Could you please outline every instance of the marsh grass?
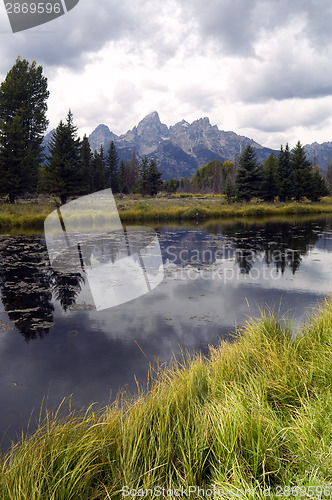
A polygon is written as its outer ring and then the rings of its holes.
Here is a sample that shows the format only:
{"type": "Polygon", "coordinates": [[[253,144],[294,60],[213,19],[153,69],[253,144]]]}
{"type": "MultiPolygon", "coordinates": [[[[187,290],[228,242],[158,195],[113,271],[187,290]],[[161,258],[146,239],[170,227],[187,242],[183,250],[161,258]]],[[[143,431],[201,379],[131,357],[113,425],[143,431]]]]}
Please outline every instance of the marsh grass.
{"type": "Polygon", "coordinates": [[[253,201],[249,203],[236,203],[228,204],[225,198],[221,196],[212,196],[208,198],[192,197],[186,198],[148,198],[144,201],[134,199],[122,200],[118,204],[121,220],[125,222],[130,221],[147,221],[151,220],[160,221],[185,220],[214,218],[253,217],[263,217],[293,215],[306,215],[323,213],[332,213],[332,198],[326,198],[316,203],[308,202],[276,203],[261,203],[257,201],[253,201]]]}
{"type": "MultiPolygon", "coordinates": [[[[201,220],[208,219],[244,217],[249,219],[254,217],[259,218],[278,216],[285,216],[325,214],[332,213],[332,198],[328,197],[316,203],[308,202],[276,203],[261,203],[256,200],[249,203],[236,203],[228,204],[224,196],[220,195],[210,196],[206,198],[198,196],[184,196],[147,198],[137,197],[136,195],[123,198],[116,197],[116,203],[122,222],[141,222],[150,221],[159,222],[201,220]]],[[[12,205],[0,204],[0,227],[43,227],[43,223],[48,214],[55,209],[55,202],[50,198],[41,198],[37,203],[20,201],[12,205]]],[[[78,214],[74,213],[77,221],[86,217],[86,213],[78,214]]],[[[104,211],[101,215],[95,212],[94,217],[105,216],[104,211]]]]}
{"type": "Polygon", "coordinates": [[[13,205],[2,203],[0,203],[0,227],[4,228],[17,227],[25,227],[29,228],[38,227],[43,227],[44,220],[51,211],[55,209],[55,204],[49,199],[42,199],[37,202],[19,201],[13,205]]]}
{"type": "MultiPolygon", "coordinates": [[[[34,435],[24,438],[1,460],[0,499],[5,500],[83,500],[122,498],[121,487],[152,489],[157,486],[173,489],[194,486],[222,489],[228,499],[234,489],[255,489],[256,495],[242,498],[261,498],[261,488],[271,487],[271,498],[278,498],[274,492],[277,486],[332,486],[332,300],[326,300],[310,323],[295,335],[289,325],[272,314],[263,312],[259,320],[249,322],[232,343],[223,342],[217,347],[211,347],[208,359],[198,355],[191,359],[187,357],[162,368],[150,377],[145,390],[139,388],[137,398],[121,397],[111,406],[99,412],[92,407],[82,414],[71,413],[66,417],[60,417],[60,413],[47,415],[34,435]]],[[[325,498],[316,494],[315,498],[325,498]]]]}

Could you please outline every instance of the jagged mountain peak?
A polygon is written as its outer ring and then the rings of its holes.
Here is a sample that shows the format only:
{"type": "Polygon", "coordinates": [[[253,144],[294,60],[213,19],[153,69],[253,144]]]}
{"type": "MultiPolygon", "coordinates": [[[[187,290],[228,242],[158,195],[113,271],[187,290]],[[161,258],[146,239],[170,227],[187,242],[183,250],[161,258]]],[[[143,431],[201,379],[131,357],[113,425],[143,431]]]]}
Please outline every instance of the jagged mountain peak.
{"type": "Polygon", "coordinates": [[[320,144],[316,142],[303,146],[309,160],[315,165],[319,165],[322,172],[326,171],[328,167],[332,162],[332,142],[328,141],[320,144]]]}
{"type": "MultiPolygon", "coordinates": [[[[221,132],[216,124],[212,126],[208,117],[199,118],[191,123],[183,120],[169,127],[161,122],[157,111],[153,111],[142,119],[137,125],[121,136],[114,136],[106,125],[99,125],[89,138],[91,147],[98,150],[102,143],[105,149],[113,139],[121,159],[129,159],[133,151],[140,157],[147,155],[151,157],[155,156],[164,178],[186,176],[190,176],[196,173],[197,169],[203,166],[209,161],[218,158],[223,161],[227,159],[234,160],[251,140],[245,137],[240,136],[233,132],[221,132]]],[[[258,160],[264,159],[273,151],[257,144],[258,160]]]]}
{"type": "Polygon", "coordinates": [[[192,124],[194,126],[199,126],[203,128],[208,128],[212,127],[212,126],[208,117],[202,117],[204,118],[199,118],[199,119],[194,121],[192,124]]]}
{"type": "Polygon", "coordinates": [[[111,141],[115,141],[117,138],[116,134],[110,131],[109,127],[104,124],[99,124],[89,137],[89,141],[92,151],[100,149],[101,144],[104,148],[104,149],[108,148],[111,141]]]}
{"type": "Polygon", "coordinates": [[[95,131],[101,131],[109,133],[112,133],[107,125],[103,124],[99,124],[96,128],[95,131]]]}
{"type": "Polygon", "coordinates": [[[140,123],[144,122],[153,121],[158,123],[162,123],[160,121],[159,115],[157,111],[153,111],[144,117],[140,122],[140,123]]]}
{"type": "Polygon", "coordinates": [[[169,132],[171,136],[176,135],[177,133],[185,131],[190,125],[187,121],[183,119],[183,120],[169,127],[169,132]]]}
{"type": "Polygon", "coordinates": [[[154,111],[141,120],[137,126],[136,131],[137,129],[137,135],[140,136],[145,135],[145,136],[153,134],[155,136],[161,135],[168,136],[169,132],[168,133],[168,128],[166,125],[162,124],[160,120],[159,115],[156,111],[154,111]]]}

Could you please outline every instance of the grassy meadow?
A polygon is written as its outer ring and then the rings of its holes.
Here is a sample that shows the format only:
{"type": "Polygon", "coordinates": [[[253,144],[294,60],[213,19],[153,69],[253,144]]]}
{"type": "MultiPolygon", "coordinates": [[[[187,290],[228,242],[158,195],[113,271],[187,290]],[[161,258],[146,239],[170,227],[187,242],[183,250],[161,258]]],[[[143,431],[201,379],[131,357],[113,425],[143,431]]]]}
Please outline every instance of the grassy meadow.
{"type": "Polygon", "coordinates": [[[14,204],[0,203],[0,228],[43,228],[44,221],[48,214],[55,209],[55,202],[49,198],[41,198],[34,201],[27,201],[19,200],[14,204]]]}
{"type": "MultiPolygon", "coordinates": [[[[262,203],[258,201],[252,201],[248,203],[228,203],[224,195],[205,196],[184,194],[179,195],[152,197],[141,197],[137,195],[129,195],[122,197],[115,196],[116,203],[122,222],[139,222],[150,221],[159,222],[200,220],[216,218],[253,217],[263,217],[297,215],[311,215],[332,213],[332,197],[327,197],[316,203],[307,201],[286,203],[277,202],[271,203],[262,203]]],[[[56,208],[55,200],[50,197],[40,197],[33,201],[18,201],[12,205],[0,203],[0,228],[43,228],[43,223],[48,214],[56,208]]],[[[98,214],[94,215],[98,218],[98,214]]]]}
{"type": "MultiPolygon", "coordinates": [[[[216,490],[215,498],[235,498],[234,491],[244,491],[238,498],[267,498],[285,498],[291,496],[289,487],[301,498],[326,498],[332,491],[332,299],[327,299],[308,325],[295,334],[289,326],[271,314],[263,314],[259,320],[249,322],[232,343],[222,342],[218,347],[210,349],[210,356],[206,358],[199,356],[172,363],[150,376],[146,388],[141,388],[136,398],[121,397],[111,406],[99,412],[91,408],[84,412],[61,417],[61,409],[55,414],[48,413],[33,436],[24,438],[1,460],[0,496],[1,500],[74,500],[121,499],[124,486],[137,491],[152,490],[157,487],[175,490],[191,486],[216,490]]],[[[204,498],[202,494],[192,493],[190,498],[204,498]]]]}
{"type": "Polygon", "coordinates": [[[253,217],[262,217],[304,214],[332,213],[332,197],[327,197],[316,203],[310,202],[299,202],[283,203],[279,202],[269,203],[265,203],[257,201],[253,201],[246,203],[228,203],[224,195],[217,195],[205,197],[198,195],[179,195],[171,197],[166,197],[139,199],[131,198],[127,199],[117,200],[117,205],[122,222],[133,221],[146,221],[150,220],[161,221],[191,220],[196,219],[214,218],[253,217]]]}

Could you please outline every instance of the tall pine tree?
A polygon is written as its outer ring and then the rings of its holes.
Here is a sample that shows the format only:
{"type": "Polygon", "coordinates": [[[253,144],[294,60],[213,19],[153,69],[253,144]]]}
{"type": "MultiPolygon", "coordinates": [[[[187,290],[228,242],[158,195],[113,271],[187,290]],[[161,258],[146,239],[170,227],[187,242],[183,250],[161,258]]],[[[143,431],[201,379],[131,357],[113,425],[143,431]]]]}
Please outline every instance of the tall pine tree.
{"type": "Polygon", "coordinates": [[[286,201],[291,199],[294,195],[294,177],[293,164],[291,160],[291,155],[288,143],[287,143],[284,150],[282,145],[278,157],[279,168],[280,190],[279,195],[280,201],[286,201]]]}
{"type": "Polygon", "coordinates": [[[127,165],[125,161],[123,160],[121,160],[119,168],[119,174],[118,178],[119,182],[119,192],[122,193],[127,194],[129,191],[127,183],[127,165]]]}
{"type": "Polygon", "coordinates": [[[236,176],[236,184],[237,198],[240,200],[248,201],[252,198],[258,195],[259,191],[260,179],[260,172],[257,161],[255,155],[255,151],[253,147],[249,144],[242,153],[239,158],[239,164],[236,176]]]}
{"type": "Polygon", "coordinates": [[[108,151],[106,162],[106,185],[111,188],[113,193],[119,193],[119,167],[118,165],[119,161],[119,157],[115,146],[114,141],[111,141],[108,151]]]}
{"type": "Polygon", "coordinates": [[[86,135],[84,135],[81,145],[81,152],[80,150],[81,158],[81,166],[82,188],[82,194],[88,194],[92,192],[92,154],[90,146],[88,139],[86,135]]]}
{"type": "Polygon", "coordinates": [[[148,175],[149,161],[148,157],[146,156],[141,159],[139,166],[138,188],[139,193],[143,195],[144,196],[149,194],[150,188],[150,184],[148,175]]]}
{"type": "Polygon", "coordinates": [[[99,152],[96,149],[94,152],[91,164],[92,178],[92,191],[95,192],[106,188],[106,160],[103,147],[101,144],[99,152]]]}
{"type": "Polygon", "coordinates": [[[312,174],[311,162],[307,159],[306,154],[303,147],[299,140],[297,144],[293,149],[291,156],[291,161],[293,169],[294,177],[294,194],[297,201],[304,197],[310,195],[311,188],[312,174]]]}
{"type": "Polygon", "coordinates": [[[127,164],[126,165],[126,184],[129,193],[133,193],[137,188],[138,181],[139,171],[138,161],[135,152],[133,152],[131,158],[127,164]]]}
{"type": "Polygon", "coordinates": [[[45,168],[45,184],[47,191],[55,195],[59,196],[62,204],[66,203],[69,196],[73,196],[78,194],[82,191],[83,181],[81,173],[81,149],[80,140],[77,136],[77,128],[73,123],[73,116],[70,110],[67,116],[66,123],[60,122],[54,133],[50,142],[50,151],[45,168]]]}
{"type": "Polygon", "coordinates": [[[265,161],[263,165],[262,172],[261,195],[260,195],[263,200],[271,202],[274,201],[275,197],[279,195],[279,188],[280,184],[279,175],[279,166],[278,159],[272,153],[265,161]]]}
{"type": "Polygon", "coordinates": [[[308,198],[312,201],[318,201],[323,197],[328,195],[329,191],[326,185],[325,181],[321,175],[319,166],[315,165],[312,169],[311,176],[311,180],[310,191],[307,195],[308,198]]]}
{"type": "Polygon", "coordinates": [[[46,117],[47,106],[46,102],[49,95],[47,87],[47,80],[42,73],[42,67],[37,65],[34,60],[30,65],[27,60],[18,58],[0,86],[0,176],[1,180],[0,189],[1,194],[8,194],[10,202],[14,202],[16,197],[26,192],[34,192],[37,186],[39,166],[42,158],[42,149],[41,145],[44,133],[48,124],[46,117]]]}
{"type": "Polygon", "coordinates": [[[160,190],[162,186],[162,180],[161,182],[162,172],[158,170],[157,164],[155,159],[151,159],[149,163],[147,172],[148,184],[148,194],[155,196],[160,190]]]}

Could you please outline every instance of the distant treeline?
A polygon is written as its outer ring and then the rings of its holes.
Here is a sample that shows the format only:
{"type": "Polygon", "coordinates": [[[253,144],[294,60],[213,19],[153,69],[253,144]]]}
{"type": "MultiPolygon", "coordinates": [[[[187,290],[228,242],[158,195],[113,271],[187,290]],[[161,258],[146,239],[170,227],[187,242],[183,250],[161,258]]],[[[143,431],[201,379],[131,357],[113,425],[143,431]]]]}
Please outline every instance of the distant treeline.
{"type": "Polygon", "coordinates": [[[210,162],[198,170],[196,174],[190,179],[170,179],[164,182],[164,188],[169,192],[174,192],[178,190],[183,190],[191,192],[199,191],[205,193],[218,193],[225,194],[229,200],[248,201],[253,198],[258,198],[271,202],[277,198],[281,201],[298,200],[306,198],[315,202],[322,197],[328,195],[332,187],[332,166],[329,166],[325,179],[321,176],[319,166],[310,164],[303,147],[299,141],[294,149],[290,150],[288,144],[280,149],[278,156],[272,154],[260,165],[256,159],[254,148],[250,144],[245,148],[236,163],[227,160],[223,162],[217,159],[210,162]]]}

